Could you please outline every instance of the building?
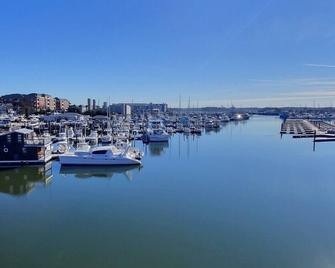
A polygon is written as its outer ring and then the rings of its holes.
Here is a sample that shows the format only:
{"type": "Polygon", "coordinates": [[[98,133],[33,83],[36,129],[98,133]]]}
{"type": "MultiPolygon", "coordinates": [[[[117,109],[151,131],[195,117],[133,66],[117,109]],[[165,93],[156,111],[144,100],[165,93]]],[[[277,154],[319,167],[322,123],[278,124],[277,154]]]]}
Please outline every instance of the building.
{"type": "Polygon", "coordinates": [[[157,110],[163,113],[167,112],[168,106],[168,105],[164,103],[160,104],[150,103],[128,103],[129,106],[130,104],[133,113],[140,113],[153,112],[155,109],[155,113],[157,110]]]}
{"type": "Polygon", "coordinates": [[[79,105],[78,108],[80,113],[85,113],[87,110],[87,106],[85,105],[79,105]]]}
{"type": "Polygon", "coordinates": [[[68,110],[70,106],[70,102],[66,99],[55,98],[56,102],[56,110],[59,111],[66,111],[68,110]]]}
{"type": "Polygon", "coordinates": [[[132,110],[130,105],[125,103],[121,103],[117,104],[114,104],[110,105],[109,110],[111,113],[115,113],[127,116],[127,115],[131,115],[132,110]]]}
{"type": "Polygon", "coordinates": [[[5,166],[31,164],[40,164],[45,163],[51,160],[51,138],[36,138],[33,130],[27,129],[17,129],[19,130],[4,133],[0,134],[0,146],[1,150],[0,157],[0,165],[5,166]]]}
{"type": "Polygon", "coordinates": [[[97,100],[93,99],[93,103],[92,107],[93,111],[97,109],[96,105],[96,101],[97,100]]]}
{"type": "Polygon", "coordinates": [[[47,94],[30,93],[32,94],[11,94],[0,97],[2,103],[12,104],[14,109],[22,112],[26,114],[29,114],[37,112],[47,111],[64,110],[68,109],[70,102],[65,99],[58,99],[61,100],[57,103],[57,99],[52,96],[47,94]],[[62,109],[57,109],[57,105],[60,106],[58,107],[62,109]]]}
{"type": "Polygon", "coordinates": [[[103,110],[107,110],[108,104],[107,102],[103,102],[103,108],[102,106],[103,110]]]}
{"type": "Polygon", "coordinates": [[[52,111],[56,110],[56,100],[52,96],[47,94],[43,94],[31,93],[32,94],[24,95],[23,99],[22,104],[21,104],[25,112],[26,113],[30,113],[44,111],[52,111]]]}
{"type": "Polygon", "coordinates": [[[91,111],[92,109],[91,103],[91,99],[89,97],[87,100],[87,111],[91,111]]]}

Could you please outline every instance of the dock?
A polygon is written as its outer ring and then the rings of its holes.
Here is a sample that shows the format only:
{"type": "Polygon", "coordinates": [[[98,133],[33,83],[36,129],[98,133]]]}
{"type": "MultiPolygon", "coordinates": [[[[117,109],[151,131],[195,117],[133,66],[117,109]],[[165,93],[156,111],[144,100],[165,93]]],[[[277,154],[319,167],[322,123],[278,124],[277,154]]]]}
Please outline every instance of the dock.
{"type": "Polygon", "coordinates": [[[286,119],[282,124],[280,133],[281,135],[286,134],[292,135],[293,138],[313,138],[314,147],[315,149],[315,143],[324,142],[328,142],[335,141],[335,125],[330,124],[330,123],[319,120],[295,119],[286,119]]]}
{"type": "Polygon", "coordinates": [[[321,134],[319,129],[316,125],[309,121],[304,119],[288,119],[282,123],[280,133],[282,134],[286,134],[295,135],[295,139],[296,138],[314,137],[315,134],[321,134]]]}

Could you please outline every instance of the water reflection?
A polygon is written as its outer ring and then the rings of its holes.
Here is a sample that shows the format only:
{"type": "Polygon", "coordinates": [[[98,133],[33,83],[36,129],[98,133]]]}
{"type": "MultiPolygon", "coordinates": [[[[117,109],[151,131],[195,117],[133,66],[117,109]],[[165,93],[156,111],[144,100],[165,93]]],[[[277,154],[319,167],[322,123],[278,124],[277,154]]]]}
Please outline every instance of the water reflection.
{"type": "Polygon", "coordinates": [[[28,166],[13,168],[0,169],[0,192],[16,196],[24,195],[33,190],[37,183],[42,183],[40,184],[46,185],[51,182],[52,174],[52,166],[51,162],[43,166],[28,166]]]}
{"type": "Polygon", "coordinates": [[[135,166],[116,166],[112,167],[112,166],[107,167],[101,166],[62,166],[60,170],[60,174],[65,175],[72,175],[77,178],[83,179],[90,178],[107,178],[107,179],[111,178],[115,174],[122,174],[126,176],[126,177],[129,181],[133,180],[133,178],[132,171],[141,169],[141,167],[135,166]]]}
{"type": "Polygon", "coordinates": [[[169,143],[167,142],[153,142],[155,143],[150,143],[147,145],[149,149],[149,154],[152,156],[159,156],[163,154],[165,150],[164,149],[169,147],[169,143]]]}
{"type": "Polygon", "coordinates": [[[205,134],[215,133],[219,133],[221,130],[221,128],[212,128],[210,129],[205,129],[205,134]]]}

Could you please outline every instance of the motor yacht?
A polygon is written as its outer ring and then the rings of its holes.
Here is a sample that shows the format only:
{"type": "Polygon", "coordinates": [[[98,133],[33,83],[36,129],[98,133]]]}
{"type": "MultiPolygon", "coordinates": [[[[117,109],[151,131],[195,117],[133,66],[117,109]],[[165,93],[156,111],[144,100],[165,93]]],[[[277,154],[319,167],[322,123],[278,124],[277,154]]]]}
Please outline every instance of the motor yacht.
{"type": "Polygon", "coordinates": [[[148,142],[165,142],[169,141],[169,135],[165,130],[161,129],[147,129],[146,133],[143,136],[143,141],[148,142]]]}
{"type": "Polygon", "coordinates": [[[99,146],[101,147],[96,147],[88,151],[77,150],[71,153],[65,153],[59,157],[61,165],[87,165],[98,166],[103,165],[103,166],[126,165],[140,165],[141,161],[140,160],[142,156],[131,151],[129,147],[124,150],[117,149],[115,146],[99,146]]]}

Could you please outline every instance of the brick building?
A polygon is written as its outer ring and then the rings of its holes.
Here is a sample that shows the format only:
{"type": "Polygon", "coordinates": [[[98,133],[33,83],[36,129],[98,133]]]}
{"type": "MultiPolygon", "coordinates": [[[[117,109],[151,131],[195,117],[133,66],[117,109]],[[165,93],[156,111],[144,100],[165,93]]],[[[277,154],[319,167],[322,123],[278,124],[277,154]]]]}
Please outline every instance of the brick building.
{"type": "Polygon", "coordinates": [[[56,110],[59,111],[67,111],[69,109],[70,103],[67,99],[65,99],[55,98],[56,102],[56,110]]]}

